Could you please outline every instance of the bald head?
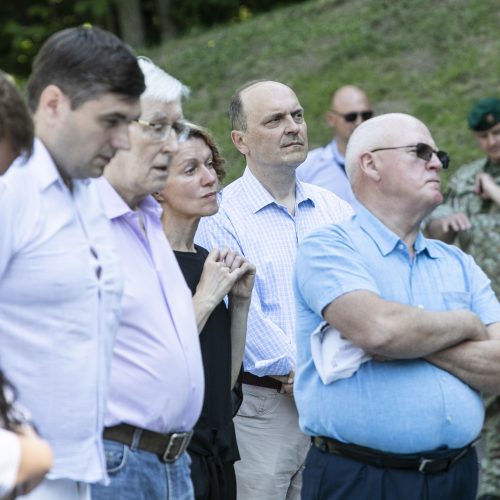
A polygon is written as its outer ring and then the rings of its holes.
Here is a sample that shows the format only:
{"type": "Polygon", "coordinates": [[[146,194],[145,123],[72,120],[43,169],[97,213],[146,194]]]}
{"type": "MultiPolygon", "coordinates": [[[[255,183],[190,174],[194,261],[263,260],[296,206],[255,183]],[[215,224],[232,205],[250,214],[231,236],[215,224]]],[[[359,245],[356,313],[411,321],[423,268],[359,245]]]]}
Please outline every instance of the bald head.
{"type": "Polygon", "coordinates": [[[294,91],[288,86],[276,81],[258,81],[247,84],[237,91],[231,105],[233,124],[231,135],[233,143],[240,153],[246,157],[247,164],[251,171],[258,177],[260,172],[267,176],[270,171],[276,172],[279,168],[286,177],[292,179],[290,172],[303,162],[307,155],[307,127],[304,117],[304,111],[294,91]]]}
{"type": "Polygon", "coordinates": [[[436,145],[426,125],[414,117],[406,114],[392,113],[374,118],[362,124],[352,135],[347,147],[346,162],[347,172],[354,192],[358,200],[369,209],[383,217],[398,217],[419,222],[443,200],[440,188],[440,172],[443,167],[436,145]],[[429,157],[418,154],[416,144],[424,144],[433,151],[429,157]]]}
{"type": "Polygon", "coordinates": [[[371,106],[367,96],[360,88],[352,85],[341,86],[333,95],[331,102],[331,108],[326,115],[327,122],[335,132],[335,139],[340,152],[344,155],[347,142],[353,132],[372,112],[371,106]],[[362,113],[365,117],[364,119],[362,113]]]}
{"type": "Polygon", "coordinates": [[[354,183],[358,173],[360,164],[360,159],[364,153],[372,151],[373,149],[403,145],[405,144],[406,137],[411,135],[413,131],[425,131],[430,137],[430,133],[425,125],[421,121],[410,115],[401,113],[390,113],[375,117],[363,123],[353,132],[347,146],[346,155],[346,169],[352,185],[354,183]]]}
{"type": "Polygon", "coordinates": [[[352,111],[356,110],[353,108],[362,107],[369,110],[370,106],[369,101],[365,93],[358,87],[351,85],[346,85],[339,88],[333,95],[331,101],[331,105],[332,109],[342,113],[348,113],[353,107],[352,111]]]}
{"type": "Polygon", "coordinates": [[[254,90],[258,87],[262,87],[264,84],[264,88],[278,86],[290,88],[281,83],[269,80],[262,79],[260,80],[254,80],[247,82],[237,89],[231,100],[229,108],[229,116],[232,130],[247,131],[247,117],[246,115],[247,111],[244,105],[244,94],[247,94],[250,90],[254,90]]]}

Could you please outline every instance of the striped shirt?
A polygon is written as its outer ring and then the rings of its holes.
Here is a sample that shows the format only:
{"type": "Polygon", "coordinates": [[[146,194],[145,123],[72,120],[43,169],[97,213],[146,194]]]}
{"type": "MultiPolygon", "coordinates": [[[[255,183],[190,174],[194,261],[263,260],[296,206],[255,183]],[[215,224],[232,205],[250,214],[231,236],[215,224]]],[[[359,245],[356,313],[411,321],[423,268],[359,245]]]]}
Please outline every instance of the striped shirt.
{"type": "Polygon", "coordinates": [[[291,214],[285,206],[279,204],[250,171],[247,167],[243,176],[224,188],[219,197],[220,209],[216,215],[201,219],[195,240],[199,245],[209,249],[214,247],[229,248],[238,252],[256,265],[257,271],[249,315],[244,365],[245,370],[259,376],[270,375],[287,375],[295,366],[296,351],[295,336],[295,305],[292,284],[292,276],[297,246],[311,231],[326,224],[341,221],[351,216],[353,212],[348,204],[327,190],[297,181],[296,190],[295,215],[291,214]]]}

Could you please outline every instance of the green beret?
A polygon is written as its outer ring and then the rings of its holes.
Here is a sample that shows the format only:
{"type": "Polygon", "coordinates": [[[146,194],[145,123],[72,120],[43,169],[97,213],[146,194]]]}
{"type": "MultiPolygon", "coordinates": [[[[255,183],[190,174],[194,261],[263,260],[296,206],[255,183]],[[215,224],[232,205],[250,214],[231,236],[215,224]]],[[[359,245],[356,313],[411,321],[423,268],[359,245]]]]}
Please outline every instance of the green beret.
{"type": "Polygon", "coordinates": [[[500,122],[500,99],[495,97],[479,100],[468,114],[468,125],[471,130],[478,131],[484,131],[491,128],[500,122]]]}

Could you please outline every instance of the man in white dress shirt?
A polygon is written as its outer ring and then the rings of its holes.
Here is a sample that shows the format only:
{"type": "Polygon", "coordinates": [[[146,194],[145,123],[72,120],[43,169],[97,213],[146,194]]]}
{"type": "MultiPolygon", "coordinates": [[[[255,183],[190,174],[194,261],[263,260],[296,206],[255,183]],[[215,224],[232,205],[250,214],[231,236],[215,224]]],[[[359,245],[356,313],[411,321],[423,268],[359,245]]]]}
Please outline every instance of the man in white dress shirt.
{"type": "Polygon", "coordinates": [[[34,61],[33,71],[28,83],[29,105],[34,116],[36,138],[32,157],[26,162],[13,165],[0,181],[0,366],[17,390],[20,403],[29,409],[41,436],[49,442],[54,452],[54,465],[46,480],[26,498],[32,500],[69,500],[90,498],[89,483],[106,479],[102,441],[103,416],[113,341],[118,324],[121,290],[121,275],[108,221],[101,208],[96,190],[87,178],[100,176],[105,166],[118,150],[129,148],[128,123],[140,114],[139,98],[144,89],[144,78],[134,55],[116,36],[97,28],[70,28],[57,33],[47,40],[34,61]]]}

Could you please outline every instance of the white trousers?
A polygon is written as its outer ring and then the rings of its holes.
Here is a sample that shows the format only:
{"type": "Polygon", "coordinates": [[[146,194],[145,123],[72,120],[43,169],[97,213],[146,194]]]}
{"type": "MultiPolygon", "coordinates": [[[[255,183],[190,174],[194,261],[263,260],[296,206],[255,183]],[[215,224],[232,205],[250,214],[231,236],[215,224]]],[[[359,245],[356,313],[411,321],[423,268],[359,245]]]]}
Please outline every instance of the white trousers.
{"type": "Polygon", "coordinates": [[[299,500],[302,483],[302,471],[304,462],[310,446],[310,438],[303,434],[298,427],[298,415],[293,396],[279,393],[272,389],[243,384],[243,403],[234,421],[241,460],[235,463],[235,469],[237,481],[238,500],[299,500]]]}

